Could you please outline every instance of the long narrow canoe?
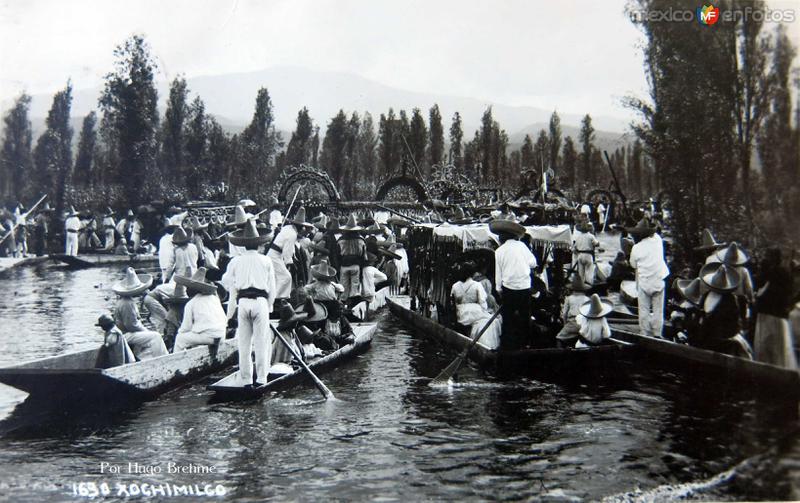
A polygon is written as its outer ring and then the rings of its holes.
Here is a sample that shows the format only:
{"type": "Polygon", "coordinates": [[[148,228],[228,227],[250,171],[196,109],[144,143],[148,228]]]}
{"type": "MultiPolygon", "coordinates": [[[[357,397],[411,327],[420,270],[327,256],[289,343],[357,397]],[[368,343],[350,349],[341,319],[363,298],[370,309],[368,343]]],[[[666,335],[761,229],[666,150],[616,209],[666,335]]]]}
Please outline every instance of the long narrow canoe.
{"type": "Polygon", "coordinates": [[[647,354],[650,362],[657,363],[661,360],[671,369],[679,365],[689,372],[702,372],[715,374],[727,381],[735,381],[742,384],[739,388],[775,401],[800,399],[800,372],[768,364],[657,338],[641,335],[637,326],[615,324],[611,323],[612,337],[617,340],[635,344],[640,351],[647,354]]]}
{"type": "MultiPolygon", "coordinates": [[[[476,344],[469,352],[469,358],[485,369],[502,374],[535,373],[554,373],[566,376],[573,369],[584,369],[597,363],[601,363],[615,360],[620,353],[628,349],[627,344],[622,343],[588,348],[544,348],[507,351],[491,350],[480,344],[476,344]]],[[[471,344],[471,338],[446,327],[410,309],[409,296],[391,296],[386,299],[391,312],[408,325],[430,338],[438,341],[458,351],[462,351],[471,344]]]]}
{"type": "Polygon", "coordinates": [[[75,268],[81,268],[115,264],[137,266],[148,264],[155,264],[159,260],[157,255],[139,255],[135,254],[129,255],[121,255],[93,253],[95,254],[82,254],[74,256],[63,254],[51,254],[50,257],[55,260],[66,264],[75,268]]]}
{"type": "MultiPolygon", "coordinates": [[[[270,381],[266,385],[253,388],[244,388],[239,377],[238,370],[207,387],[215,393],[211,400],[217,402],[254,399],[270,393],[296,386],[304,382],[311,382],[304,369],[298,369],[293,372],[270,381]]],[[[353,343],[342,347],[335,351],[307,362],[309,367],[317,374],[334,367],[365,352],[369,347],[377,327],[377,323],[367,323],[363,324],[353,324],[355,339],[353,343]]]]}
{"type": "Polygon", "coordinates": [[[218,347],[200,346],[184,351],[108,368],[95,367],[101,349],[91,349],[32,361],[0,369],[0,382],[28,393],[27,402],[34,402],[52,407],[70,407],[76,403],[93,404],[100,407],[120,400],[129,402],[144,401],[179,385],[202,377],[223,369],[233,364],[237,353],[236,339],[226,339],[218,347]]]}

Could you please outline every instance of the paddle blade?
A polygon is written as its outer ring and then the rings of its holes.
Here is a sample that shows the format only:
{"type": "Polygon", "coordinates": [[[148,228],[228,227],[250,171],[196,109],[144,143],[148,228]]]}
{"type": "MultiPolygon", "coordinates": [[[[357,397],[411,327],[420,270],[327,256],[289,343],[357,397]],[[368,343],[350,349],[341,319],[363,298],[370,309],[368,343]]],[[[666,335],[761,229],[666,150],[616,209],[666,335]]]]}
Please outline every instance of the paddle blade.
{"type": "Polygon", "coordinates": [[[452,378],[459,369],[463,363],[465,357],[461,355],[455,359],[437,376],[428,384],[431,386],[439,386],[446,385],[448,381],[452,378]]]}

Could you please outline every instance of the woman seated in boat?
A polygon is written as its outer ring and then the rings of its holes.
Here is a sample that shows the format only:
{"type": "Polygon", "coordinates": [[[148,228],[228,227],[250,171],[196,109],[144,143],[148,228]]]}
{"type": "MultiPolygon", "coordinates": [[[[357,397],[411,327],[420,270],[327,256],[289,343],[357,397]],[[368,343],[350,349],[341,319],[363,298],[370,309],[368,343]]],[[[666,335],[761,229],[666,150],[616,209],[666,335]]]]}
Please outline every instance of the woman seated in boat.
{"type": "Polygon", "coordinates": [[[152,283],[153,279],[151,275],[142,275],[141,279],[130,266],[126,272],[126,278],[112,286],[112,290],[118,295],[115,307],[114,316],[116,326],[122,331],[136,358],[140,360],[164,355],[168,353],[167,349],[161,335],[157,332],[146,329],[142,323],[136,298],[144,293],[152,283]]]}
{"type": "Polygon", "coordinates": [[[703,348],[745,358],[752,359],[752,350],[749,344],[741,335],[740,308],[736,293],[741,281],[738,271],[724,264],[716,263],[709,263],[700,270],[700,278],[703,284],[708,291],[703,301],[703,314],[698,325],[697,336],[690,338],[690,344],[703,348]]]}
{"type": "MultiPolygon", "coordinates": [[[[306,360],[302,348],[302,342],[299,340],[295,331],[299,323],[307,318],[306,312],[296,312],[292,305],[285,301],[279,309],[279,320],[277,325],[277,329],[286,341],[302,359],[306,360]]],[[[273,334],[272,355],[271,364],[291,364],[293,356],[291,351],[287,348],[285,344],[278,339],[277,335],[273,334]]]]}
{"type": "MultiPolygon", "coordinates": [[[[487,303],[487,297],[483,286],[473,280],[473,276],[476,270],[475,262],[465,262],[459,269],[459,281],[453,284],[451,291],[451,296],[456,307],[457,319],[459,324],[470,327],[470,336],[474,337],[484,326],[493,314],[489,309],[487,303]]],[[[498,316],[484,332],[478,342],[489,349],[495,349],[499,348],[502,323],[498,316]]]]}
{"type": "Polygon", "coordinates": [[[106,314],[102,314],[95,325],[101,328],[104,332],[104,342],[101,348],[94,366],[97,368],[110,368],[125,364],[134,362],[135,358],[130,348],[125,341],[124,335],[116,326],[113,318],[106,314]]]}
{"type": "Polygon", "coordinates": [[[593,294],[589,300],[582,305],[576,318],[576,322],[579,327],[579,339],[574,347],[581,348],[597,346],[608,344],[611,333],[606,317],[613,310],[613,306],[611,302],[605,299],[601,299],[597,294],[593,294]]]}
{"type": "Polygon", "coordinates": [[[175,283],[185,287],[190,298],[184,309],[183,318],[175,340],[174,352],[185,350],[200,345],[218,345],[225,336],[227,324],[227,317],[217,294],[217,289],[216,285],[206,280],[206,267],[201,267],[191,276],[174,275],[175,283]]]}
{"type": "Polygon", "coordinates": [[[561,314],[561,318],[564,325],[556,337],[557,341],[559,347],[574,347],[580,336],[579,332],[580,328],[577,323],[576,319],[580,314],[581,307],[589,300],[586,294],[587,286],[577,274],[573,274],[570,286],[570,294],[565,298],[561,314]]]}
{"type": "Polygon", "coordinates": [[[476,267],[476,271],[473,275],[473,280],[481,285],[486,293],[487,297],[487,306],[491,312],[495,312],[500,308],[493,294],[493,287],[491,281],[486,275],[485,270],[476,267]]]}
{"type": "Polygon", "coordinates": [[[314,302],[311,298],[306,298],[303,304],[302,313],[306,314],[305,319],[299,322],[295,332],[302,345],[303,352],[308,359],[323,354],[323,350],[328,351],[338,349],[339,345],[330,337],[325,334],[324,330],[328,316],[327,308],[319,302],[314,302]]]}
{"type": "Polygon", "coordinates": [[[677,292],[681,300],[671,314],[670,319],[674,328],[676,342],[687,343],[695,345],[693,341],[698,336],[700,327],[700,322],[703,316],[702,304],[703,302],[703,293],[701,287],[701,281],[698,277],[692,280],[686,279],[676,279],[673,286],[673,291],[677,292]]]}

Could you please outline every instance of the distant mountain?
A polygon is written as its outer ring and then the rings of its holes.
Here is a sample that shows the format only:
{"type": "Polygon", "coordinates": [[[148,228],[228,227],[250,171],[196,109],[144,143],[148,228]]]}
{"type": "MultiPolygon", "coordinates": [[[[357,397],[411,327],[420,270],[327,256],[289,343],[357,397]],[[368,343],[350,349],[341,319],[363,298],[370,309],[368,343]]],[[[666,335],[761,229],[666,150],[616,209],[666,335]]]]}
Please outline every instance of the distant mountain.
{"type": "MultiPolygon", "coordinates": [[[[187,82],[192,98],[198,94],[205,102],[207,112],[215,115],[226,130],[236,132],[249,123],[253,112],[257,90],[261,87],[268,87],[275,109],[276,125],[280,130],[293,131],[298,110],[306,106],[323,133],[328,122],[341,108],[348,113],[369,111],[377,123],[379,115],[392,107],[396,112],[403,108],[410,113],[413,108],[420,108],[427,119],[428,110],[434,103],[438,103],[447,130],[454,112],[459,111],[462,117],[465,139],[470,139],[479,126],[482,115],[487,106],[492,105],[494,118],[508,132],[527,130],[528,125],[547,122],[552,111],[533,107],[510,106],[478,99],[410,91],[392,87],[352,74],[318,71],[294,67],[281,66],[254,72],[187,78],[187,82]]],[[[100,89],[74,89],[73,116],[80,119],[97,106],[100,89]]],[[[622,133],[627,127],[625,121],[618,118],[593,115],[593,123],[598,130],[622,133]]],[[[46,117],[52,102],[52,95],[33,95],[30,117],[46,117]]],[[[583,114],[559,113],[565,130],[567,126],[578,126],[583,114]]],[[[163,115],[168,92],[168,82],[158,82],[157,86],[163,115]]],[[[0,108],[7,110],[13,103],[5,100],[0,108]]]]}

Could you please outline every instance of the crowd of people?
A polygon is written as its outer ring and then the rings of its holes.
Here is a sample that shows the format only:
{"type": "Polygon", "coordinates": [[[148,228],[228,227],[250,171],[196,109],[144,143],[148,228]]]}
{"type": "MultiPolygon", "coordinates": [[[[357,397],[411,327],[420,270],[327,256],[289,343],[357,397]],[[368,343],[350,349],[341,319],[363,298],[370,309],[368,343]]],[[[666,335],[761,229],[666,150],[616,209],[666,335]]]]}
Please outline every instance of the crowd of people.
{"type": "MultiPolygon", "coordinates": [[[[118,297],[113,316],[103,315],[97,323],[106,331],[106,347],[111,354],[117,355],[116,363],[154,357],[203,345],[217,345],[231,332],[236,334],[239,353],[239,372],[242,386],[263,386],[276,364],[291,365],[292,352],[276,342],[269,319],[276,319],[277,329],[303,358],[315,356],[352,342],[353,332],[350,323],[364,313],[378,291],[387,286],[405,286],[409,269],[402,231],[409,221],[387,219],[382,224],[371,214],[328,215],[322,213],[307,221],[305,208],[301,207],[284,218],[275,200],[265,211],[259,212],[252,201],[244,200],[237,206],[225,232],[215,237],[209,223],[178,209],[165,218],[162,237],[158,241],[160,280],[129,267],[125,278],[112,287],[118,297]],[[251,353],[255,356],[255,378],[251,353]]],[[[118,228],[109,222],[107,240],[115,239],[118,228]]],[[[67,233],[67,249],[74,239],[67,233]]]]}

